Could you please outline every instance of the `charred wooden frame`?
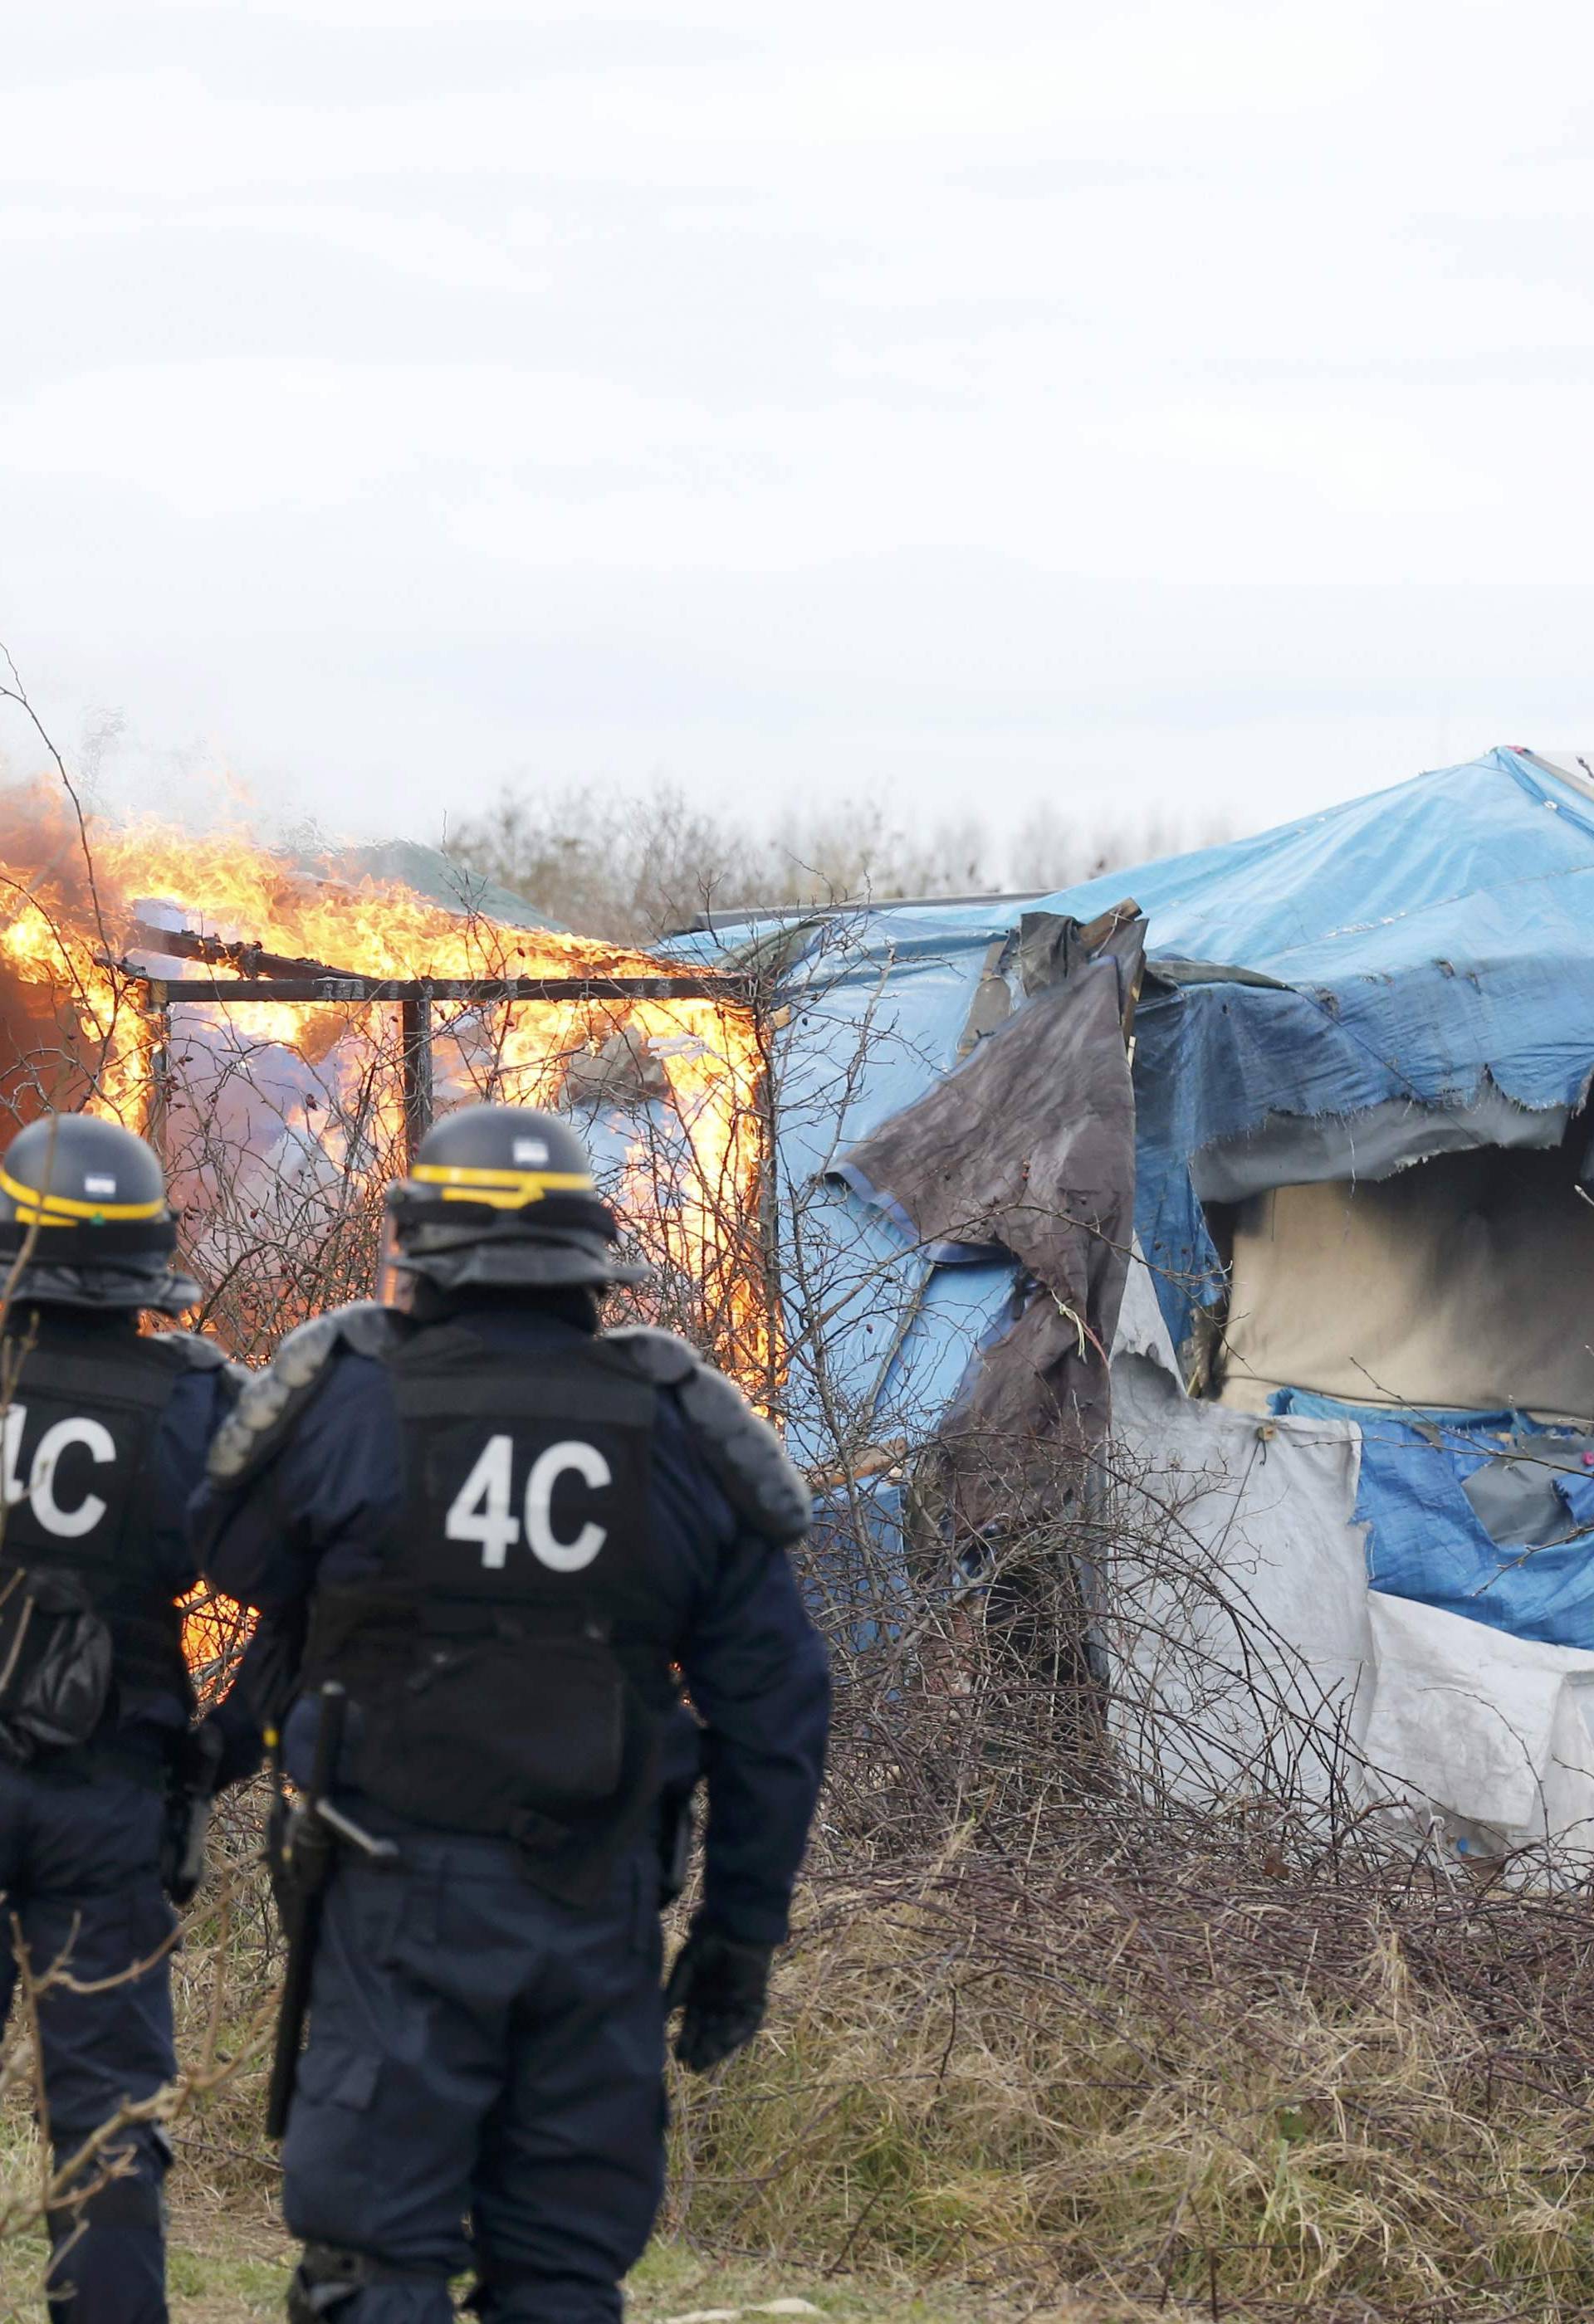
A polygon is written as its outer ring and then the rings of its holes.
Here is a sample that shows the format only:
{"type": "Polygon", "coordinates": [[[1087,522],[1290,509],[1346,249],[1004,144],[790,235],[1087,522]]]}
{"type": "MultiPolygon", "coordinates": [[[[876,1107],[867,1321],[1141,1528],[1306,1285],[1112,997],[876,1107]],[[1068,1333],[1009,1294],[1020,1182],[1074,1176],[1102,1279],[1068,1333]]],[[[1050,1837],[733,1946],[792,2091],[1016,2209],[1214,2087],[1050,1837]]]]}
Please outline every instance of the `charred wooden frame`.
{"type": "Polygon", "coordinates": [[[394,979],[355,974],[311,960],[269,954],[257,945],[228,943],[191,931],[167,929],[139,921],[130,932],[137,948],[233,970],[231,976],[155,977],[125,959],[110,964],[138,990],[140,1009],[149,1028],[150,1085],[145,1133],[160,1146],[169,1099],[172,1007],[181,1004],[398,1005],[406,1149],[411,1158],[433,1113],[432,1010],[440,1001],[471,1008],[542,1001],[705,1000],[747,1007],[755,1001],[756,982],[746,976],[709,973],[623,976],[394,979]]]}

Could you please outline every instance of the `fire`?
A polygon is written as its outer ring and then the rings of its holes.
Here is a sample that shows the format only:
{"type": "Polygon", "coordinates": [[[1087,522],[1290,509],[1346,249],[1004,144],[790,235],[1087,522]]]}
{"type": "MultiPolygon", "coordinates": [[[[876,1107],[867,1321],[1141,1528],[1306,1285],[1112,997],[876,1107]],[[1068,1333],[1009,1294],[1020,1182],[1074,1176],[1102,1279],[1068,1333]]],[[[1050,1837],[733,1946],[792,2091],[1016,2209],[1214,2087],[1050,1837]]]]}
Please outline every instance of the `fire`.
{"type": "MultiPolygon", "coordinates": [[[[84,835],[52,799],[12,794],[0,801],[0,1129],[49,1106],[84,1106],[156,1137],[183,1217],[183,1254],[206,1292],[198,1322],[238,1356],[258,1360],[301,1315],[372,1291],[375,1199],[405,1150],[401,1043],[390,1003],[216,1001],[229,971],[154,952],[150,923],[361,975],[388,978],[607,978],[669,974],[669,964],[620,945],[462,917],[391,881],[311,880],[244,835],[195,836],[151,823],[84,835]],[[203,980],[209,1000],[163,1004],[150,978],[203,980]]],[[[746,1000],[650,996],[458,1004],[435,1010],[431,1064],[440,1107],[489,1094],[520,1104],[579,1106],[597,1148],[612,1154],[606,1185],[662,1288],[653,1314],[699,1338],[767,1406],[779,1358],[759,1240],[763,1049],[746,1000]]],[[[242,1609],[196,1591],[182,1632],[195,1672],[212,1683],[245,1635],[242,1609]]]]}
{"type": "MultiPolygon", "coordinates": [[[[150,924],[361,975],[395,979],[659,977],[672,966],[635,949],[453,913],[397,882],[315,880],[239,833],[199,837],[149,823],[81,834],[53,803],[14,794],[0,802],[0,1111],[23,1120],[47,1105],[84,1107],[148,1131],[162,1148],[183,1224],[184,1256],[206,1292],[198,1322],[242,1359],[256,1361],[303,1314],[370,1292],[379,1187],[402,1164],[405,1126],[397,1009],[387,1003],[218,1001],[230,968],[154,953],[150,924]],[[207,1000],[182,1000],[183,981],[203,980],[207,1000]]],[[[767,1406],[778,1358],[759,1235],[764,1062],[755,1012],[744,998],[577,997],[436,1007],[431,1056],[439,1109],[478,1096],[579,1109],[606,1185],[659,1286],[651,1313],[699,1338],[767,1406]]],[[[187,1622],[187,1646],[196,1670],[217,1669],[242,1632],[238,1609],[199,1593],[187,1622]]]]}
{"type": "MultiPolygon", "coordinates": [[[[658,977],[672,966],[634,948],[456,914],[394,881],[317,880],[238,832],[200,837],[146,822],[80,835],[59,809],[12,796],[0,821],[0,1099],[20,1119],[46,1103],[79,1104],[159,1134],[186,1222],[185,1248],[208,1291],[218,1274],[244,1272],[264,1297],[272,1277],[246,1250],[252,1228],[280,1236],[288,1275],[310,1225],[322,1227],[399,1167],[403,1130],[396,1007],[387,1003],[182,1001],[183,980],[225,988],[230,968],[154,954],[150,923],[361,975],[400,979],[658,977]],[[163,1014],[144,977],[169,978],[179,1005],[163,1014]]],[[[599,1149],[613,1153],[608,1182],[644,1255],[681,1283],[707,1286],[705,1323],[717,1352],[752,1384],[767,1381],[774,1353],[757,1264],[762,1052],[754,1013],[744,999],[570,997],[435,1009],[433,1053],[439,1108],[479,1095],[588,1109],[599,1149]]],[[[218,1294],[204,1321],[246,1359],[265,1351],[218,1294]]],[[[310,1294],[299,1279],[264,1313],[272,1326],[294,1320],[310,1294]]],[[[344,1235],[339,1264],[355,1265],[354,1240],[344,1235]]],[[[360,1296],[357,1282],[338,1281],[333,1296],[360,1296]]]]}

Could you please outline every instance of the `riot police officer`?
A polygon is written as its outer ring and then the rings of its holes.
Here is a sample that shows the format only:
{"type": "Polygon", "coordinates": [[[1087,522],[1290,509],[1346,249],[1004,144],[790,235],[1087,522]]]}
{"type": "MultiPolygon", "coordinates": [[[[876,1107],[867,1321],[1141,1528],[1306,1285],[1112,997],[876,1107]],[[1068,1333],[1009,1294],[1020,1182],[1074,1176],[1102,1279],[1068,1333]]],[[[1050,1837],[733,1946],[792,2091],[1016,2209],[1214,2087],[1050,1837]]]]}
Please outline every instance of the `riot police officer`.
{"type": "MultiPolygon", "coordinates": [[[[158,1159],[144,1141],[118,1125],[84,1116],[46,1116],[19,1132],[0,1161],[0,1279],[10,1291],[0,1346],[4,1519],[0,1534],[0,1886],[33,1976],[46,1980],[37,2006],[44,2091],[58,2167],[125,2107],[150,2098],[175,2074],[167,1954],[175,1922],[162,1885],[171,1878],[171,1786],[179,1761],[206,1763],[210,1789],[250,1773],[261,1757],[255,1727],[236,1694],[195,1734],[178,1601],[197,1582],[185,1512],[235,1386],[215,1343],[176,1331],[140,1335],[140,1310],[173,1316],[199,1300],[198,1286],[174,1268],[176,1231],[158,1159]]],[[[160,2126],[144,2122],[116,2135],[51,2224],[55,2250],[47,2281],[52,2316],[77,2324],[160,2324],[165,2314],[162,2187],[170,2149],[160,2126]]],[[[8,2008],[18,1967],[8,1946],[0,1970],[1,2006],[8,2008]]]]}
{"type": "Polygon", "coordinates": [[[670,1985],[684,2014],[676,2053],[702,2070],[755,2034],[820,1784],[828,1713],[828,1666],[784,1554],[808,1525],[808,1489],[733,1386],[667,1333],[598,1330],[599,1295],[626,1275],[580,1143],[559,1118],[524,1109],[477,1105],[440,1120],[388,1198],[394,1263],[412,1286],[408,1307],[349,1307],[292,1333],[218,1436],[195,1517],[207,1573],[221,1588],[307,1633],[287,1757],[302,1782],[320,1686],[337,1682],[350,1703],[338,1810],[400,1852],[396,1869],[342,1849],[322,1904],[309,2024],[283,2151],[286,2220],[305,2245],[289,2314],[349,2324],[443,2324],[451,2273],[474,2264],[478,2311],[494,2324],[608,2324],[620,2314],[619,2281],[642,2252],[662,2193],[665,2000],[659,1988],[662,1811],[690,1744],[708,1779],[704,1901],[670,1985]]]}

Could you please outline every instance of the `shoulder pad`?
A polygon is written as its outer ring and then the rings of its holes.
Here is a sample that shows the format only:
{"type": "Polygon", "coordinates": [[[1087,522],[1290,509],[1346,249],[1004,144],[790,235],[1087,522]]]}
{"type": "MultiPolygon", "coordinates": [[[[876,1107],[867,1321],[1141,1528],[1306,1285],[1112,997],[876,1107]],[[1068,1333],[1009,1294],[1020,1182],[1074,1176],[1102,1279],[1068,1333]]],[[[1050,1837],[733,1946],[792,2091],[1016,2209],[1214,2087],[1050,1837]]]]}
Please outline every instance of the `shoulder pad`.
{"type": "Polygon", "coordinates": [[[604,1334],[605,1343],[621,1348],[645,1379],[673,1390],[696,1441],[737,1515],[777,1546],[793,1545],[806,1534],[812,1519],[812,1495],[805,1479],[788,1457],[774,1428],[753,1410],[733,1381],[702,1359],[687,1342],[662,1330],[636,1326],[604,1334]]]}
{"type": "Polygon", "coordinates": [[[168,1332],[153,1335],[152,1344],[171,1351],[172,1360],[193,1370],[227,1370],[236,1371],[238,1368],[231,1364],[225,1351],[218,1342],[199,1334],[183,1332],[168,1332]]]}
{"type": "Polygon", "coordinates": [[[284,1337],[270,1367],[247,1376],[235,1406],[212,1439],[207,1471],[210,1482],[232,1489],[249,1480],[282,1446],[298,1413],[313,1395],[329,1362],[340,1348],[379,1360],[394,1347],[403,1333],[404,1318],[375,1303],[361,1303],[311,1319],[284,1337]]]}
{"type": "Polygon", "coordinates": [[[698,1352],[686,1340],[664,1329],[644,1326],[626,1326],[601,1333],[601,1343],[626,1355],[642,1376],[655,1385],[676,1386],[690,1377],[702,1363],[698,1352]]]}

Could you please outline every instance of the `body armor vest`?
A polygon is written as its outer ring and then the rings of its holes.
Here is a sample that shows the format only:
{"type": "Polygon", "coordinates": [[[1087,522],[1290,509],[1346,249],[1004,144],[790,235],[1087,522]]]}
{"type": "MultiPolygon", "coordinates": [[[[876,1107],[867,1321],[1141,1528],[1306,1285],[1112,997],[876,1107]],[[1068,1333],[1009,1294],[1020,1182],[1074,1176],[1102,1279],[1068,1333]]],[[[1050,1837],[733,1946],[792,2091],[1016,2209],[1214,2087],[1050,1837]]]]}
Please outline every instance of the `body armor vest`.
{"type": "Polygon", "coordinates": [[[352,1780],[391,1811],[449,1829],[512,1837],[523,1844],[533,1878],[578,1903],[597,1891],[616,1849],[641,1825],[653,1800],[660,1736],[677,1699],[671,1674],[675,1624],[652,1560],[651,1452],[656,1393],[623,1351],[598,1339],[552,1353],[503,1358],[460,1323],[415,1328],[384,1358],[397,1406],[404,1452],[403,1495],[374,1581],[317,1591],[305,1665],[311,1683],[338,1678],[359,1710],[352,1780]]]}
{"type": "Polygon", "coordinates": [[[193,1695],[182,1648],[181,1614],[157,1564],[148,1470],[158,1425],[188,1360],[181,1349],[131,1336],[62,1349],[44,1345],[18,1351],[20,1365],[0,1436],[5,1523],[0,1537],[0,1683],[37,1650],[49,1622],[89,1616],[109,1634],[109,1676],[121,1696],[175,1694],[191,1712],[193,1695]],[[23,1627],[34,1635],[18,1639],[15,1633],[31,1600],[35,1609],[23,1627]]]}

